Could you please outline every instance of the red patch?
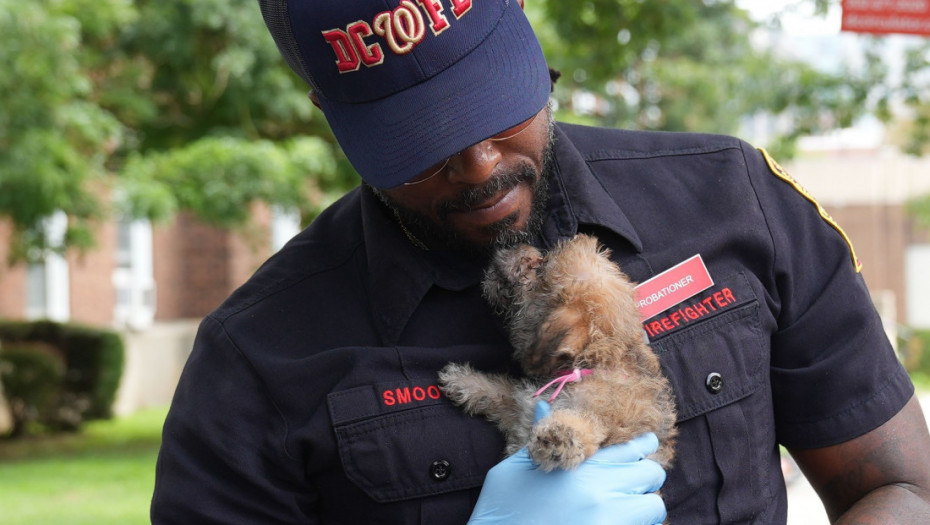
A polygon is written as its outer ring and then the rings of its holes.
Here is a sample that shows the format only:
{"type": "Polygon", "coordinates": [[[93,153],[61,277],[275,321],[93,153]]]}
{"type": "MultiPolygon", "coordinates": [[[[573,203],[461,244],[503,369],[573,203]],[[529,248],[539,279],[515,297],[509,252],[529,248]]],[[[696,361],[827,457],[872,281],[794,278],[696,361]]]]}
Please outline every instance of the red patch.
{"type": "Polygon", "coordinates": [[[381,392],[381,397],[382,403],[386,406],[391,406],[402,405],[426,401],[427,400],[438,400],[441,396],[441,392],[436,384],[426,386],[402,387],[391,389],[387,389],[381,392]]]}
{"type": "Polygon", "coordinates": [[[726,287],[700,300],[692,302],[644,324],[644,328],[651,339],[659,335],[676,329],[681,326],[695,322],[709,315],[726,308],[738,302],[737,298],[731,288],[726,287]]]}
{"type": "Polygon", "coordinates": [[[640,320],[646,320],[712,287],[714,283],[700,255],[698,254],[675,266],[643,282],[636,287],[636,303],[640,313],[640,320]]]}

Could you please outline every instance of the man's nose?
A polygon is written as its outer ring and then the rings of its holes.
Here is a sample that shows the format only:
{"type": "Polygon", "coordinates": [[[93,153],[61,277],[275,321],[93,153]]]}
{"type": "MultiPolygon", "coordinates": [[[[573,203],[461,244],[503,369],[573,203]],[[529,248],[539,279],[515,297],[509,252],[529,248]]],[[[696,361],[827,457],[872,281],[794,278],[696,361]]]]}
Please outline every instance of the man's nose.
{"type": "Polygon", "coordinates": [[[467,148],[451,158],[447,167],[448,180],[453,183],[476,185],[482,184],[491,178],[497,166],[502,160],[502,152],[492,140],[485,140],[467,148]]]}

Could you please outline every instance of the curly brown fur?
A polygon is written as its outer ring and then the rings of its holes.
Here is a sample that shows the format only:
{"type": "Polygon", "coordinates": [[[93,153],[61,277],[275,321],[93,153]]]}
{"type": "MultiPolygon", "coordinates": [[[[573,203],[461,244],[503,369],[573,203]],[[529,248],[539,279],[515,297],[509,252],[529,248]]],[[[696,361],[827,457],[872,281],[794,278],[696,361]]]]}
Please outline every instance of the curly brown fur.
{"type": "Polygon", "coordinates": [[[662,374],[658,358],[646,344],[634,300],[634,286],[592,236],[579,235],[544,254],[527,244],[498,251],[486,272],[483,287],[484,297],[506,320],[515,357],[529,378],[521,380],[477,371],[467,364],[448,364],[440,373],[440,384],[448,397],[472,415],[481,415],[496,423],[506,437],[508,455],[527,445],[529,454],[545,470],[574,468],[602,446],[625,442],[645,432],[655,432],[661,444],[653,458],[667,468],[672,460],[676,432],[674,402],[669,383],[662,374]],[[558,373],[576,368],[594,371],[578,383],[568,383],[552,404],[552,414],[533,426],[534,393],[558,373]]]}

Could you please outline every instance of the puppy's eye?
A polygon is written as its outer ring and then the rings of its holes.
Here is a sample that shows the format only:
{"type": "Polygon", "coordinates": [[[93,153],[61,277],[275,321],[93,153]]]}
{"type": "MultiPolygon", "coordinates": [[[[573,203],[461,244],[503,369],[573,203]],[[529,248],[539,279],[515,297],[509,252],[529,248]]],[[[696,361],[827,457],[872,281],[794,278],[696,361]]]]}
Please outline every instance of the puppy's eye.
{"type": "Polygon", "coordinates": [[[569,351],[559,351],[553,356],[552,360],[554,364],[556,369],[566,369],[571,368],[574,362],[575,354],[569,351]]]}
{"type": "Polygon", "coordinates": [[[543,261],[538,261],[534,269],[537,276],[537,278],[542,278],[546,273],[546,266],[543,261]]]}

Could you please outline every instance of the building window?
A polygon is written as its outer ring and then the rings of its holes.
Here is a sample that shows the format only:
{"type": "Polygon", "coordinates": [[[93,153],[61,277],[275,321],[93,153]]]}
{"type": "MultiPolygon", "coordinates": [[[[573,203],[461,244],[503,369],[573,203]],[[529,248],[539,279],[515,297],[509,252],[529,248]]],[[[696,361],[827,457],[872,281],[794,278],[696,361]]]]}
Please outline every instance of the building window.
{"type": "Polygon", "coordinates": [[[906,250],[905,271],[906,300],[907,310],[907,322],[910,327],[920,329],[930,329],[930,244],[910,245],[906,250]]]}
{"type": "MultiPolygon", "coordinates": [[[[45,253],[43,262],[29,265],[27,272],[26,293],[26,305],[25,318],[30,319],[46,319],[62,322],[70,320],[70,292],[69,269],[67,261],[60,255],[53,252],[45,253]]],[[[67,227],[67,216],[62,212],[58,212],[48,219],[45,224],[46,234],[51,243],[56,244],[63,240],[67,227]]]]}
{"type": "Polygon", "coordinates": [[[271,248],[273,253],[281,249],[289,240],[300,232],[300,215],[298,211],[286,211],[280,208],[276,207],[272,211],[271,236],[271,248]]]}
{"type": "Polygon", "coordinates": [[[114,310],[114,322],[119,326],[127,326],[138,330],[151,325],[154,320],[155,310],[155,287],[153,265],[152,234],[151,222],[144,220],[121,220],[117,226],[116,268],[113,275],[113,280],[116,296],[116,304],[114,310]]]}

